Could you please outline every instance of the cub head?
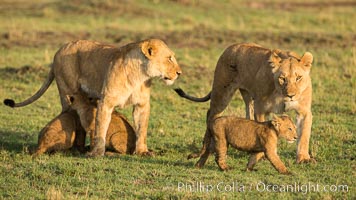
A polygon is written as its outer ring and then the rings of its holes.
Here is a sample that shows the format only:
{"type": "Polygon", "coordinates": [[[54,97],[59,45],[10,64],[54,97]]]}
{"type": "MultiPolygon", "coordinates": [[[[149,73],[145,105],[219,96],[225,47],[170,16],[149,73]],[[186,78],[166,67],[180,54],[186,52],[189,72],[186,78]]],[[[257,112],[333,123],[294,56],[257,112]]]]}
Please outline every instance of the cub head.
{"type": "Polygon", "coordinates": [[[159,77],[164,80],[167,85],[173,84],[174,82],[182,72],[182,71],[177,62],[174,55],[174,52],[170,50],[164,42],[158,39],[149,39],[141,42],[140,47],[141,45],[141,50],[144,55],[148,60],[146,72],[150,77],[159,77]]]}
{"type": "Polygon", "coordinates": [[[284,138],[286,139],[288,143],[293,143],[298,138],[297,134],[296,127],[291,118],[286,115],[282,115],[281,117],[276,116],[278,115],[273,115],[272,124],[276,131],[277,131],[278,137],[284,138]]]}
{"type": "Polygon", "coordinates": [[[309,75],[311,67],[313,60],[313,56],[311,53],[307,52],[301,57],[296,54],[292,52],[283,52],[279,50],[273,50],[270,57],[269,61],[272,67],[272,71],[274,75],[274,81],[276,89],[282,94],[285,102],[289,102],[298,101],[302,93],[305,89],[311,85],[310,77],[309,75]]]}
{"type": "Polygon", "coordinates": [[[80,111],[88,108],[95,109],[97,104],[97,99],[90,98],[86,95],[79,92],[71,95],[66,95],[66,101],[71,108],[75,110],[80,111]]]}
{"type": "Polygon", "coordinates": [[[79,92],[72,95],[66,95],[66,100],[72,109],[76,110],[79,116],[80,121],[82,126],[86,131],[88,133],[94,130],[95,130],[95,121],[96,111],[97,99],[90,98],[86,95],[82,93],[79,92]]]}

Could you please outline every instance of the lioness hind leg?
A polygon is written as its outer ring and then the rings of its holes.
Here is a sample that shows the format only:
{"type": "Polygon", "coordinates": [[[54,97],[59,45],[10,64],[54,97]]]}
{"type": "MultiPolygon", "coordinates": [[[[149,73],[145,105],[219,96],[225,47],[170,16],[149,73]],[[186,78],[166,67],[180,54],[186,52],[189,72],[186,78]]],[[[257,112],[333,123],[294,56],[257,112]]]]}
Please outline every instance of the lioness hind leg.
{"type": "Polygon", "coordinates": [[[246,119],[254,120],[254,103],[252,98],[248,92],[249,91],[247,91],[243,89],[239,89],[244,101],[245,105],[246,119]]]}
{"type": "MultiPolygon", "coordinates": [[[[205,164],[208,158],[213,150],[213,148],[212,146],[214,142],[212,140],[214,139],[212,137],[206,138],[204,140],[205,145],[204,143],[203,146],[205,146],[204,150],[203,150],[199,156],[200,156],[200,158],[196,164],[195,163],[195,167],[200,168],[202,168],[205,164]]],[[[205,134],[210,136],[210,133],[205,134]]]]}

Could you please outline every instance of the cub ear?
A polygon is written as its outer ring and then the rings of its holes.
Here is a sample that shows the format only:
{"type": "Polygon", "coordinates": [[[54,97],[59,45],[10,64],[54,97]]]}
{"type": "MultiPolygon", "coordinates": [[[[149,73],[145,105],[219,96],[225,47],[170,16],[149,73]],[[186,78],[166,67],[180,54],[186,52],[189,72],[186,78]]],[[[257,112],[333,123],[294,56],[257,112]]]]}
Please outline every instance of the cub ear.
{"type": "Polygon", "coordinates": [[[279,49],[274,49],[276,50],[272,50],[271,53],[269,60],[268,60],[272,68],[273,73],[275,73],[278,69],[280,67],[280,63],[282,59],[278,54],[281,52],[279,49]]]}
{"type": "Polygon", "coordinates": [[[280,122],[281,118],[274,114],[272,114],[272,121],[271,122],[273,126],[274,126],[277,131],[278,131],[281,124],[280,122]]]}
{"type": "Polygon", "coordinates": [[[305,52],[303,56],[302,57],[300,62],[306,67],[311,67],[311,65],[313,61],[313,55],[309,52],[305,52]]]}
{"type": "Polygon", "coordinates": [[[70,105],[72,105],[74,101],[74,97],[71,95],[66,95],[66,102],[70,105]]]}
{"type": "Polygon", "coordinates": [[[141,50],[144,55],[149,59],[150,59],[154,56],[155,56],[157,52],[157,48],[154,44],[149,41],[144,41],[141,45],[141,50]]]}

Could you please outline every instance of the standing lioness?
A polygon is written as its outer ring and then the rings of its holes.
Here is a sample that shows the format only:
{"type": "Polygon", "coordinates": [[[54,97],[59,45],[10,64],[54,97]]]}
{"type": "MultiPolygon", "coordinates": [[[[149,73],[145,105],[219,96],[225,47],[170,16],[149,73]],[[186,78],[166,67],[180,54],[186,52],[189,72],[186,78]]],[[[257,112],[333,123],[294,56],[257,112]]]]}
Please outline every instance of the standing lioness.
{"type": "MultiPolygon", "coordinates": [[[[311,53],[307,52],[301,57],[292,52],[288,52],[279,50],[272,50],[264,48],[255,44],[234,44],[226,49],[219,59],[215,71],[213,84],[211,92],[206,96],[202,98],[191,97],[178,88],[179,95],[193,101],[203,102],[211,99],[210,104],[210,108],[207,115],[207,128],[204,140],[210,138],[209,128],[212,120],[220,116],[231,100],[235,92],[239,89],[245,103],[246,109],[246,118],[251,120],[254,114],[255,120],[262,122],[265,121],[265,116],[271,113],[280,113],[289,110],[295,110],[297,114],[298,142],[297,153],[297,163],[311,160],[309,153],[309,141],[311,132],[312,118],[311,106],[312,100],[312,87],[310,75],[311,65],[313,61],[313,57],[311,53]]],[[[205,151],[207,147],[204,145],[202,149],[201,154],[205,151]]],[[[208,141],[203,144],[209,144],[208,141]]]]}
{"type": "MultiPolygon", "coordinates": [[[[284,138],[291,143],[297,139],[296,127],[292,121],[288,116],[274,116],[273,120],[265,122],[257,122],[232,116],[226,116],[220,117],[213,121],[211,131],[214,139],[216,156],[215,160],[221,170],[228,170],[229,168],[226,163],[226,156],[228,144],[239,150],[253,153],[250,158],[247,167],[248,170],[252,170],[254,166],[261,157],[259,152],[264,152],[267,158],[278,172],[284,174],[288,174],[288,170],[280,159],[277,153],[277,142],[278,138],[284,138]]],[[[198,167],[202,167],[206,161],[209,155],[209,151],[206,151],[201,157],[198,163],[198,167]]]]}
{"type": "Polygon", "coordinates": [[[105,151],[105,137],[110,121],[111,114],[115,106],[123,107],[129,105],[134,105],[133,115],[135,130],[137,136],[136,147],[136,153],[141,154],[148,152],[146,141],[147,131],[150,109],[150,88],[152,78],[158,77],[164,80],[167,84],[171,84],[177,79],[181,72],[173,53],[162,40],[155,39],[149,39],[138,42],[129,44],[119,48],[114,46],[101,44],[96,42],[81,40],[68,43],[58,50],[54,58],[53,65],[45,82],[35,95],[20,103],[15,103],[13,100],[7,99],[3,102],[10,107],[19,107],[27,105],[38,99],[47,89],[53,80],[56,79],[62,105],[62,112],[67,110],[69,107],[66,101],[66,95],[74,94],[81,90],[85,91],[91,97],[99,98],[98,110],[96,118],[96,130],[95,134],[96,140],[95,146],[91,153],[92,156],[103,155],[105,151]]]}

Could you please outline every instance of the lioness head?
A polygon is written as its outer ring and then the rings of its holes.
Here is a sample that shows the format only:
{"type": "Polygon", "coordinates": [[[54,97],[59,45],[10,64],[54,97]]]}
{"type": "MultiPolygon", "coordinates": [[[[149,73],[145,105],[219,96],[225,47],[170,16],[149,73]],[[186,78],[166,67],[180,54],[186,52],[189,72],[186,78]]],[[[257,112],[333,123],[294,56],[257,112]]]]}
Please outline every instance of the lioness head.
{"type": "Polygon", "coordinates": [[[274,80],[276,89],[283,95],[285,102],[289,102],[298,101],[302,93],[310,84],[310,77],[309,75],[313,59],[313,55],[311,53],[307,52],[301,57],[292,52],[283,52],[279,50],[273,50],[270,59],[271,66],[273,67],[272,71],[274,74],[274,80]]]}
{"type": "Polygon", "coordinates": [[[173,50],[172,52],[163,41],[156,39],[149,39],[141,42],[141,48],[142,52],[148,60],[146,72],[147,72],[148,76],[153,77],[159,77],[163,79],[168,86],[174,83],[174,82],[182,72],[175,58],[173,50]]]}
{"type": "Polygon", "coordinates": [[[283,115],[280,117],[276,116],[278,115],[273,115],[272,124],[277,132],[278,133],[278,137],[285,138],[289,143],[293,143],[297,138],[297,134],[296,127],[291,118],[285,115],[283,115]]]}

